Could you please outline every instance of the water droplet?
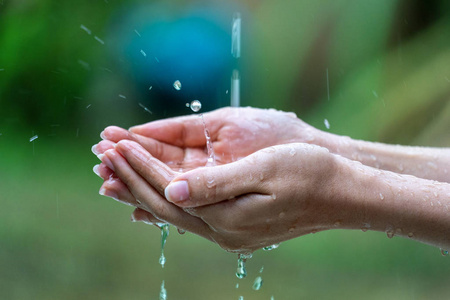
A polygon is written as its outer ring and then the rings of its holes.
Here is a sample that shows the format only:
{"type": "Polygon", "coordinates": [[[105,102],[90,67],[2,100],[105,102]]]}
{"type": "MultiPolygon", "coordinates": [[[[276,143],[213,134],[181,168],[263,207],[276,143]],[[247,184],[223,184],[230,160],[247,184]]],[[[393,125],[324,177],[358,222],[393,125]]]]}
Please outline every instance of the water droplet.
{"type": "Polygon", "coordinates": [[[415,235],[411,232],[409,234],[408,232],[408,237],[411,238],[415,235]]]}
{"type": "Polygon", "coordinates": [[[275,193],[271,195],[272,199],[275,200],[277,199],[277,197],[275,193]]]}
{"type": "Polygon", "coordinates": [[[216,184],[214,178],[209,178],[211,179],[208,179],[206,184],[207,188],[213,188],[216,184]]]}
{"type": "Polygon", "coordinates": [[[388,230],[387,232],[386,230],[387,237],[391,239],[392,238],[394,237],[394,231],[390,230],[388,230]]]}
{"type": "Polygon", "coordinates": [[[179,90],[177,91],[181,90],[182,86],[180,81],[178,80],[177,80],[173,83],[173,87],[177,90],[179,90]]]}
{"type": "Polygon", "coordinates": [[[186,233],[186,230],[179,228],[177,228],[178,233],[182,235],[186,233]]]}
{"type": "Polygon", "coordinates": [[[280,246],[279,242],[278,244],[274,244],[270,246],[264,247],[263,250],[266,251],[270,251],[276,249],[280,246]]]}
{"type": "Polygon", "coordinates": [[[289,231],[289,233],[294,233],[295,229],[296,228],[291,227],[293,228],[291,228],[287,231],[289,231]]]}
{"type": "Polygon", "coordinates": [[[32,142],[38,138],[38,135],[35,135],[28,140],[31,142],[32,142]]]}
{"type": "Polygon", "coordinates": [[[147,55],[144,50],[141,49],[140,52],[144,57],[147,57],[147,55]]]}
{"type": "Polygon", "coordinates": [[[239,283],[236,284],[236,289],[240,288],[239,287],[239,283]]]}
{"type": "Polygon", "coordinates": [[[440,250],[442,255],[444,256],[448,256],[449,254],[449,252],[448,251],[441,248],[440,250]]]}
{"type": "Polygon", "coordinates": [[[324,123],[326,128],[329,129],[330,129],[330,125],[328,120],[326,119],[324,119],[324,123]]]}
{"type": "Polygon", "coordinates": [[[271,300],[275,300],[274,296],[271,296],[271,300]]]}
{"type": "Polygon", "coordinates": [[[167,292],[164,285],[165,285],[165,283],[163,279],[161,286],[159,297],[159,300],[166,300],[167,298],[167,292]]]}
{"type": "Polygon", "coordinates": [[[166,261],[166,259],[164,255],[164,249],[169,233],[169,224],[163,224],[159,223],[156,225],[160,226],[161,232],[161,255],[159,261],[159,262],[163,269],[164,268],[166,261]]]}
{"type": "Polygon", "coordinates": [[[296,150],[293,148],[291,148],[289,154],[291,155],[289,156],[294,156],[296,154],[296,150]]]}
{"type": "Polygon", "coordinates": [[[384,200],[384,195],[381,193],[379,193],[380,199],[383,200],[384,200]]]}
{"type": "Polygon", "coordinates": [[[190,107],[192,111],[197,112],[201,110],[202,106],[201,102],[198,100],[194,100],[190,103],[190,107]]]}
{"type": "Polygon", "coordinates": [[[259,176],[260,181],[263,181],[264,179],[264,175],[261,173],[259,176]]]}
{"type": "Polygon", "coordinates": [[[243,296],[239,296],[238,300],[244,300],[244,297],[243,296]]]}
{"type": "Polygon", "coordinates": [[[260,290],[261,286],[262,286],[263,282],[262,278],[259,275],[255,280],[252,287],[253,289],[253,290],[257,291],[260,290]]]}
{"type": "Polygon", "coordinates": [[[264,269],[264,266],[262,266],[259,272],[260,273],[262,273],[264,269]]]}
{"type": "Polygon", "coordinates": [[[119,97],[125,99],[126,99],[126,96],[121,94],[119,94],[119,97]]]}
{"type": "Polygon", "coordinates": [[[239,256],[238,260],[238,264],[236,274],[237,278],[241,279],[246,277],[247,275],[246,267],[245,265],[246,259],[243,258],[239,256]]]}

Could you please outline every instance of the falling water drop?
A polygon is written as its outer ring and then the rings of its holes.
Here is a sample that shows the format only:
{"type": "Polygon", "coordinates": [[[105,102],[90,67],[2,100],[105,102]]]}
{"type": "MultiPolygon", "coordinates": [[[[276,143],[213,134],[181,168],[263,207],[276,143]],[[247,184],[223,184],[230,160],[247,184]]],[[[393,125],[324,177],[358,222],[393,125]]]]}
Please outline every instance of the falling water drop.
{"type": "Polygon", "coordinates": [[[198,100],[194,100],[190,103],[190,107],[192,111],[197,112],[201,110],[202,106],[201,102],[198,100]]]}
{"type": "Polygon", "coordinates": [[[236,274],[237,278],[241,279],[246,277],[247,276],[246,265],[246,260],[251,258],[252,256],[252,254],[250,253],[248,254],[239,254],[238,257],[238,264],[236,274]]]}
{"type": "Polygon", "coordinates": [[[185,234],[186,232],[186,230],[179,228],[177,228],[178,233],[181,235],[185,234]]]}
{"type": "Polygon", "coordinates": [[[441,248],[440,250],[443,257],[444,256],[448,256],[449,254],[449,252],[448,251],[441,248]]]}
{"type": "Polygon", "coordinates": [[[263,250],[266,251],[270,251],[276,249],[280,246],[279,242],[278,244],[270,245],[272,246],[263,247],[263,250]]]}
{"type": "Polygon", "coordinates": [[[261,287],[263,283],[263,281],[261,277],[262,276],[257,276],[253,284],[252,288],[257,291],[260,290],[261,287]]]}
{"type": "Polygon", "coordinates": [[[244,297],[243,296],[239,296],[238,300],[244,300],[244,297]]]}
{"type": "Polygon", "coordinates": [[[328,120],[326,119],[324,119],[324,124],[327,129],[330,129],[330,124],[328,120]]]}
{"type": "Polygon", "coordinates": [[[159,300],[166,300],[167,298],[167,290],[165,288],[165,283],[163,279],[161,286],[159,297],[159,300]]]}
{"type": "Polygon", "coordinates": [[[180,81],[178,80],[177,80],[173,83],[173,87],[177,90],[179,91],[179,89],[180,91],[182,86],[180,81]]]}
{"type": "Polygon", "coordinates": [[[394,231],[390,230],[386,231],[386,234],[389,239],[393,238],[394,236],[394,231]]]}
{"type": "Polygon", "coordinates": [[[164,268],[166,260],[165,256],[164,255],[164,247],[166,243],[168,235],[169,235],[169,224],[157,224],[161,229],[161,255],[159,261],[159,262],[163,269],[164,268]]]}

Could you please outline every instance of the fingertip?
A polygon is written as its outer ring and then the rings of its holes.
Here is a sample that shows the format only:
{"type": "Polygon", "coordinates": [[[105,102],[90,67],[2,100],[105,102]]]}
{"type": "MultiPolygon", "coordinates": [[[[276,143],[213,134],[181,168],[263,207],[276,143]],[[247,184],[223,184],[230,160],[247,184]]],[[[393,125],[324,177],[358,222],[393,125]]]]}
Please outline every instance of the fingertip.
{"type": "Polygon", "coordinates": [[[164,194],[166,198],[168,201],[176,204],[180,204],[184,202],[189,199],[189,186],[187,181],[185,180],[181,180],[179,181],[172,181],[164,190],[164,194]]]}

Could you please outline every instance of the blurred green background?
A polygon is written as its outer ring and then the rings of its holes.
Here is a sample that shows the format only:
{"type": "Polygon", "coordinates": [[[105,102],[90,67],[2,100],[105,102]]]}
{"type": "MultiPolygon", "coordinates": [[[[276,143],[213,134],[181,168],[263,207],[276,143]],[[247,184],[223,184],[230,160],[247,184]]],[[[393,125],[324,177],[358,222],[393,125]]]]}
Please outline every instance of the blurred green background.
{"type": "Polygon", "coordinates": [[[129,222],[130,209],[97,194],[102,181],[91,172],[98,160],[90,151],[105,126],[113,124],[125,127],[170,116],[192,113],[183,104],[194,99],[202,100],[205,111],[229,104],[230,70],[238,64],[241,71],[241,103],[246,106],[269,107],[296,112],[298,116],[320,129],[361,139],[400,144],[439,146],[450,146],[450,2],[443,0],[424,1],[418,0],[306,0],[221,2],[217,1],[100,1],[0,0],[0,299],[158,299],[161,284],[164,279],[169,299],[238,299],[304,299],[448,299],[450,288],[448,282],[449,258],[441,256],[439,249],[400,238],[388,239],[383,233],[331,231],[307,236],[285,243],[271,252],[257,251],[248,262],[248,278],[239,281],[235,276],[236,256],[225,252],[217,246],[189,233],[181,235],[172,229],[166,247],[167,264],[163,270],[159,265],[160,235],[156,228],[129,222]],[[242,13],[242,55],[238,63],[231,58],[231,20],[234,10],[242,13]],[[260,292],[251,290],[253,280],[260,274],[265,282],[260,292]],[[171,85],[178,78],[183,84],[182,91],[175,91],[171,85]],[[330,130],[324,125],[325,118],[329,121],[330,130]]]}

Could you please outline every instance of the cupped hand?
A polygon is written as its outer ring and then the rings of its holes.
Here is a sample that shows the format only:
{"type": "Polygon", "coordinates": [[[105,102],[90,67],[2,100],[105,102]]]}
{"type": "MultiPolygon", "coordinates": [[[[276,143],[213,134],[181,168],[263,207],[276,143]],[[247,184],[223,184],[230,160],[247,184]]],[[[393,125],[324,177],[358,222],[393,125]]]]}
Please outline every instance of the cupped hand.
{"type": "Polygon", "coordinates": [[[203,114],[203,119],[198,115],[179,117],[151,122],[146,124],[133,127],[128,131],[117,127],[112,126],[105,129],[102,134],[103,139],[118,143],[122,139],[132,140],[140,144],[156,158],[167,164],[175,170],[189,170],[205,165],[208,159],[207,142],[205,135],[205,124],[210,136],[216,164],[225,164],[238,160],[266,147],[282,144],[297,142],[306,142],[313,140],[319,131],[308,125],[296,117],[294,113],[286,113],[281,111],[252,108],[224,108],[203,114]]]}
{"type": "Polygon", "coordinates": [[[119,142],[102,157],[102,162],[111,169],[126,187],[129,194],[122,198],[123,190],[110,190],[122,200],[138,207],[134,214],[135,219],[153,222],[161,220],[197,234],[215,242],[228,251],[245,253],[308,233],[332,228],[339,210],[333,200],[333,184],[336,172],[335,156],[322,147],[298,143],[281,145],[263,149],[232,163],[210,167],[199,168],[183,173],[176,172],[154,157],[142,147],[136,143],[124,140],[119,142]]]}

